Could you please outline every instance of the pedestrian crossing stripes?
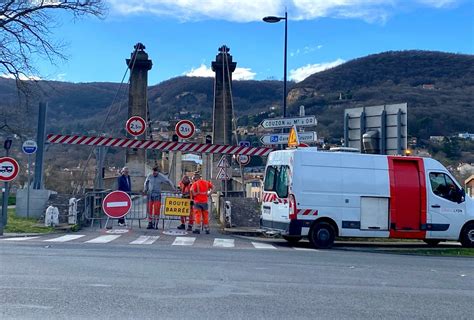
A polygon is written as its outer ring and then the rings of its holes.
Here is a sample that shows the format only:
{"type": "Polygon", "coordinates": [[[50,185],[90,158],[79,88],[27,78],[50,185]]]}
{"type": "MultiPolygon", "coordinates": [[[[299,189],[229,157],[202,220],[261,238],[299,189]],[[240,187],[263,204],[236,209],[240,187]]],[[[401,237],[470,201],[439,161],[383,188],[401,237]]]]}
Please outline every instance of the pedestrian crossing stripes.
{"type": "Polygon", "coordinates": [[[56,238],[44,240],[46,242],[65,242],[75,240],[83,237],[86,235],[66,235],[56,238]]]}
{"type": "Polygon", "coordinates": [[[282,249],[304,251],[319,251],[314,249],[305,247],[288,247],[285,242],[282,246],[277,243],[270,243],[228,238],[217,238],[201,237],[158,235],[154,236],[150,235],[117,234],[113,235],[109,234],[97,236],[81,234],[69,234],[65,235],[50,237],[53,235],[20,237],[4,238],[0,238],[0,241],[6,241],[10,242],[17,241],[23,242],[28,241],[34,242],[63,243],[69,242],[72,243],[98,244],[106,244],[113,243],[123,245],[131,245],[135,246],[144,245],[170,245],[174,246],[228,248],[248,249],[269,250],[282,249]]]}
{"type": "Polygon", "coordinates": [[[190,246],[193,245],[196,239],[195,237],[176,237],[176,238],[172,245],[190,246]]]}
{"type": "Polygon", "coordinates": [[[214,241],[213,246],[216,247],[224,247],[226,248],[233,247],[235,246],[234,239],[227,239],[215,238],[214,241]]]}
{"type": "Polygon", "coordinates": [[[35,239],[40,237],[36,236],[31,236],[29,237],[22,237],[6,238],[1,240],[10,241],[23,241],[35,239]]]}
{"type": "Polygon", "coordinates": [[[157,240],[159,239],[159,236],[140,236],[139,238],[131,242],[130,243],[130,244],[139,245],[148,245],[152,244],[157,240]]]}
{"type": "Polygon", "coordinates": [[[103,235],[85,242],[86,243],[107,243],[112,241],[120,237],[122,235],[103,235]]]}
{"type": "Polygon", "coordinates": [[[252,242],[252,245],[257,249],[276,249],[276,247],[273,247],[275,246],[269,244],[256,242],[252,242]]]}

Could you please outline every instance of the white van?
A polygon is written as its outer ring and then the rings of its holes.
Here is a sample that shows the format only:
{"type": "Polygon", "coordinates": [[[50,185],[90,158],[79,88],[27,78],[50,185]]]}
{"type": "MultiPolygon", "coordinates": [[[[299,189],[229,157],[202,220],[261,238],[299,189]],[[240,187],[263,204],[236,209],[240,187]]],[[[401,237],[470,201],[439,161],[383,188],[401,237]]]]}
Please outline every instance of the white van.
{"type": "Polygon", "coordinates": [[[464,247],[474,247],[474,200],[468,196],[444,166],[435,160],[426,158],[361,154],[342,152],[326,152],[318,151],[314,148],[300,148],[270,152],[268,159],[265,174],[261,221],[262,228],[280,233],[290,242],[295,242],[307,236],[314,247],[321,248],[330,248],[336,237],[370,237],[420,239],[431,245],[436,245],[443,240],[453,240],[460,241],[464,247]]]}

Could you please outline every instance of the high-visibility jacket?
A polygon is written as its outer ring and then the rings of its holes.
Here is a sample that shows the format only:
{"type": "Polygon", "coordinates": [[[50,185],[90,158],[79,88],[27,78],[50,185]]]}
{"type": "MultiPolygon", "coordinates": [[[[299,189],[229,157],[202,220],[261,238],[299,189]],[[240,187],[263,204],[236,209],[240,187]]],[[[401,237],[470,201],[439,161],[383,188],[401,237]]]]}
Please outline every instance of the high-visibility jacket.
{"type": "Polygon", "coordinates": [[[182,195],[183,198],[190,198],[190,192],[192,184],[192,183],[185,184],[182,182],[180,182],[179,185],[182,195]]]}
{"type": "Polygon", "coordinates": [[[191,190],[192,196],[195,203],[207,203],[208,201],[208,193],[213,187],[213,186],[211,182],[206,180],[201,179],[192,183],[191,190]]]}

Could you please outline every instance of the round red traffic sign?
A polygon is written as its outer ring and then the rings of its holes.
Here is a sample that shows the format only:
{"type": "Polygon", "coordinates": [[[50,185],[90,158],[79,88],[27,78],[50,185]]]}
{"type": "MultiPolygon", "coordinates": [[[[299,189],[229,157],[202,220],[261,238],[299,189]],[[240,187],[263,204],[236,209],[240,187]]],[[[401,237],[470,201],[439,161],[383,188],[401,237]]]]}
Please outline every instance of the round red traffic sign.
{"type": "Polygon", "coordinates": [[[126,129],[128,133],[134,136],[139,136],[143,134],[145,132],[146,128],[146,123],[144,119],[142,117],[138,116],[131,116],[126,123],[126,129]]]}
{"type": "Polygon", "coordinates": [[[240,165],[244,166],[250,163],[251,157],[247,155],[238,155],[237,158],[237,160],[240,165]]]}
{"type": "Polygon", "coordinates": [[[18,162],[14,159],[10,157],[0,157],[0,181],[8,182],[14,180],[17,176],[19,172],[19,166],[18,162]]]}
{"type": "Polygon", "coordinates": [[[186,120],[181,120],[176,124],[175,128],[176,134],[182,139],[188,139],[192,137],[194,135],[195,131],[195,126],[192,121],[186,120]]]}
{"type": "Polygon", "coordinates": [[[105,214],[111,218],[120,218],[126,215],[130,211],[131,207],[131,199],[129,195],[125,192],[121,191],[113,191],[107,195],[104,199],[102,203],[102,208],[105,214]]]}

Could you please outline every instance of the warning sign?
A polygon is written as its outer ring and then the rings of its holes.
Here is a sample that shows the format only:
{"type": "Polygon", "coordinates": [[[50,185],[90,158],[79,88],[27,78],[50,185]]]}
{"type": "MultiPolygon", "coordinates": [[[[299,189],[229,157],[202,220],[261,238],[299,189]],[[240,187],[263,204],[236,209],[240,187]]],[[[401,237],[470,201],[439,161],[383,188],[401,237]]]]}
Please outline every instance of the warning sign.
{"type": "Polygon", "coordinates": [[[190,199],[167,197],[165,201],[165,209],[164,213],[165,215],[174,216],[189,216],[190,214],[190,207],[191,209],[190,199]]]}

